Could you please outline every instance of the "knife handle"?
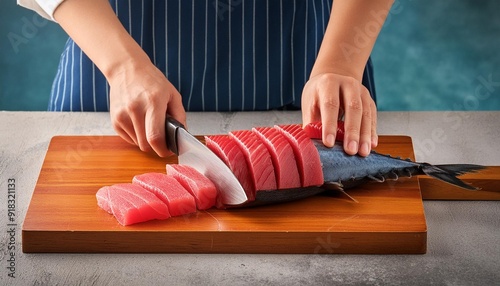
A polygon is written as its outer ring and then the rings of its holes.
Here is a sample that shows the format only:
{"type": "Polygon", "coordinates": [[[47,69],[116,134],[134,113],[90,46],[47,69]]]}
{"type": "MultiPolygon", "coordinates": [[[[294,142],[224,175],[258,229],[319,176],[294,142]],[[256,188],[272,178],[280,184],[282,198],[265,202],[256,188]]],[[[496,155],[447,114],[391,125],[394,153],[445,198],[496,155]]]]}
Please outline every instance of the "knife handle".
{"type": "Polygon", "coordinates": [[[166,121],[165,127],[166,143],[168,149],[177,155],[179,155],[177,141],[177,129],[180,128],[185,128],[184,125],[172,117],[167,116],[166,121]]]}

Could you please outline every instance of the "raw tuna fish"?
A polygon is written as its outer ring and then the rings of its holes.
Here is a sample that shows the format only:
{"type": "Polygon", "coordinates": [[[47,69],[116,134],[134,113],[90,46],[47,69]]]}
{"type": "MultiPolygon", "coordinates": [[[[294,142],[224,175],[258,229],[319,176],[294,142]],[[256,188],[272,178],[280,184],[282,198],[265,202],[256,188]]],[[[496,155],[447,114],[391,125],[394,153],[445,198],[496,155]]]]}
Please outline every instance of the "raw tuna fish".
{"type": "Polygon", "coordinates": [[[119,223],[124,226],[155,219],[165,219],[170,217],[168,207],[156,196],[140,186],[128,183],[112,185],[100,188],[96,194],[97,202],[100,207],[109,213],[114,215],[119,223]]]}
{"type": "Polygon", "coordinates": [[[111,214],[113,214],[113,212],[110,205],[109,198],[109,192],[110,186],[106,186],[101,188],[100,188],[96,194],[97,203],[100,208],[107,212],[111,214]]]}
{"type": "Polygon", "coordinates": [[[278,189],[299,188],[301,186],[300,178],[295,157],[291,146],[287,139],[276,129],[271,127],[258,127],[253,129],[253,132],[257,135],[268,149],[272,160],[276,177],[278,189]]]}
{"type": "Polygon", "coordinates": [[[408,159],[395,158],[388,155],[382,155],[372,150],[369,156],[363,157],[356,155],[352,156],[344,152],[342,145],[339,141],[331,148],[325,147],[320,140],[312,140],[318,151],[322,164],[325,186],[329,189],[348,189],[369,181],[383,182],[388,179],[392,180],[396,180],[400,177],[411,177],[415,175],[427,175],[459,187],[470,190],[476,190],[478,189],[465,183],[456,177],[466,173],[475,172],[485,168],[484,166],[471,164],[461,164],[433,165],[426,163],[414,162],[408,159]]]}
{"type": "Polygon", "coordinates": [[[217,191],[216,187],[212,181],[202,174],[193,168],[189,166],[185,165],[173,164],[166,164],[166,170],[168,175],[176,179],[195,199],[197,208],[201,210],[209,209],[215,205],[217,196],[217,191]]]}
{"type": "MultiPolygon", "coordinates": [[[[308,124],[304,126],[304,131],[308,136],[309,138],[314,139],[322,139],[322,123],[323,122],[319,121],[317,122],[313,122],[308,124]]],[[[344,122],[339,120],[338,122],[337,120],[337,130],[335,140],[338,141],[343,141],[344,137],[344,122]]]]}
{"type": "Polygon", "coordinates": [[[246,161],[245,156],[236,142],[229,137],[229,135],[212,135],[210,136],[205,136],[205,140],[207,147],[213,151],[231,170],[242,186],[249,200],[253,200],[255,197],[255,188],[253,181],[249,175],[249,170],[246,161]]]}
{"type": "Polygon", "coordinates": [[[300,124],[293,124],[291,125],[283,125],[275,126],[288,140],[293,149],[297,163],[300,176],[301,176],[301,181],[302,187],[315,186],[323,185],[323,174],[322,167],[318,151],[315,147],[312,141],[306,134],[300,124]]]}
{"type": "Polygon", "coordinates": [[[259,138],[251,130],[241,130],[239,131],[234,131],[229,133],[241,149],[245,156],[250,172],[251,177],[254,183],[256,191],[263,190],[276,190],[277,188],[276,179],[274,169],[269,152],[259,138]]]}
{"type": "Polygon", "coordinates": [[[148,173],[134,176],[133,183],[139,185],[154,194],[164,202],[168,207],[171,216],[177,216],[196,212],[196,205],[195,200],[191,194],[173,177],[162,173],[148,173]]]}

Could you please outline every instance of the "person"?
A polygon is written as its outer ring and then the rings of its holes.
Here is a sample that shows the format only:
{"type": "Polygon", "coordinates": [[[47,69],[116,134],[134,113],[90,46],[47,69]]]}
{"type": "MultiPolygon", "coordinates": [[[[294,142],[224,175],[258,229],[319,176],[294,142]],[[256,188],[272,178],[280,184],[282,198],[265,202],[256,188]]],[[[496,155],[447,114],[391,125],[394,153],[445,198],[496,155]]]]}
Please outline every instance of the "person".
{"type": "Polygon", "coordinates": [[[165,144],[165,118],[170,115],[185,124],[187,111],[225,111],[287,109],[301,109],[303,124],[319,121],[323,124],[322,142],[331,148],[335,141],[337,120],[343,116],[345,123],[344,149],[348,154],[366,156],[378,144],[376,104],[370,53],[394,0],[245,0],[142,0],[138,1],[102,0],[89,1],[67,0],[18,0],[19,4],[34,10],[60,24],[70,37],[64,49],[52,88],[49,111],[109,111],[114,129],[123,139],[145,151],[153,150],[160,156],[170,155],[165,144]]]}

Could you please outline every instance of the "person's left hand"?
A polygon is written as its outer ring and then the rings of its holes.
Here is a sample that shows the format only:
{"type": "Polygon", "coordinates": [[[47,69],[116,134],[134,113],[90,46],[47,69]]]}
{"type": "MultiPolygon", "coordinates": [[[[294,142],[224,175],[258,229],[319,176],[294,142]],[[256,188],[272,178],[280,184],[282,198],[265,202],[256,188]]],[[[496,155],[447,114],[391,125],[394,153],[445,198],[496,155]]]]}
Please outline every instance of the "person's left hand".
{"type": "Polygon", "coordinates": [[[371,149],[377,146],[378,140],[376,129],[377,119],[376,106],[367,89],[359,81],[352,77],[333,73],[324,73],[315,75],[309,80],[304,87],[302,95],[302,118],[304,126],[308,123],[322,121],[322,141],[325,146],[330,147],[334,146],[337,127],[337,120],[344,115],[345,119],[345,132],[343,145],[346,152],[351,155],[358,154],[362,156],[366,156],[370,154],[371,149]]]}

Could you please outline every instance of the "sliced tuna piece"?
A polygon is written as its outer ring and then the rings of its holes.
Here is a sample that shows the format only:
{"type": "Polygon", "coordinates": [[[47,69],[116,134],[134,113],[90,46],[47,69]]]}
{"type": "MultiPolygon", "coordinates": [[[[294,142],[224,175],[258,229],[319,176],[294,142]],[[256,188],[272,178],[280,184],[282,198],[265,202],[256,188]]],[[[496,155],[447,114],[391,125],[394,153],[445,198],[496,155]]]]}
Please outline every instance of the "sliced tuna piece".
{"type": "Polygon", "coordinates": [[[278,189],[297,188],[301,187],[300,175],[299,174],[295,157],[292,147],[288,141],[277,129],[270,127],[257,127],[252,130],[261,140],[268,150],[271,156],[276,176],[277,185],[278,189]]]}
{"type": "Polygon", "coordinates": [[[197,208],[201,210],[209,209],[215,205],[217,196],[217,189],[213,182],[195,169],[187,165],[171,164],[166,164],[166,170],[168,175],[174,178],[194,197],[196,204],[197,208]]]}
{"type": "Polygon", "coordinates": [[[275,126],[288,140],[293,148],[301,180],[302,187],[317,186],[324,184],[322,167],[318,151],[315,147],[311,139],[307,135],[299,124],[293,124],[291,125],[281,125],[275,126]]]}
{"type": "Polygon", "coordinates": [[[316,121],[318,122],[312,122],[308,124],[303,127],[304,131],[310,139],[322,139],[322,122],[320,121],[316,121]]]}
{"type": "Polygon", "coordinates": [[[103,186],[105,187],[101,187],[96,194],[97,203],[100,208],[104,210],[110,214],[113,214],[113,212],[110,205],[109,198],[109,190],[110,186],[103,186]]]}
{"type": "Polygon", "coordinates": [[[97,202],[100,207],[109,213],[114,215],[118,222],[124,226],[155,219],[165,219],[170,217],[168,206],[152,193],[137,185],[128,183],[114,185],[102,187],[96,194],[97,202]]]}
{"type": "MultiPolygon", "coordinates": [[[[308,136],[309,138],[314,139],[322,139],[322,124],[321,120],[316,122],[312,122],[308,124],[303,127],[304,131],[308,136]]],[[[337,120],[337,128],[335,140],[338,141],[343,141],[344,139],[344,121],[339,120],[338,122],[337,120]]]]}
{"type": "Polygon", "coordinates": [[[253,132],[249,130],[241,130],[239,131],[231,131],[229,134],[241,149],[244,155],[254,183],[256,191],[263,190],[276,190],[277,188],[275,173],[270,154],[267,148],[253,132]]]}
{"type": "Polygon", "coordinates": [[[194,197],[173,177],[162,173],[146,173],[144,174],[134,176],[133,183],[139,185],[154,194],[167,205],[171,216],[177,216],[196,212],[196,205],[194,197]]]}
{"type": "Polygon", "coordinates": [[[229,135],[213,135],[209,136],[205,136],[205,140],[207,147],[213,151],[231,170],[242,186],[249,200],[253,200],[255,197],[255,187],[249,172],[248,166],[246,162],[245,156],[236,142],[229,137],[229,135]]]}

